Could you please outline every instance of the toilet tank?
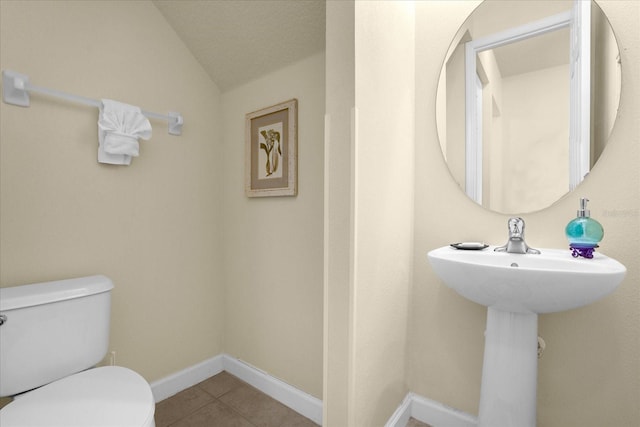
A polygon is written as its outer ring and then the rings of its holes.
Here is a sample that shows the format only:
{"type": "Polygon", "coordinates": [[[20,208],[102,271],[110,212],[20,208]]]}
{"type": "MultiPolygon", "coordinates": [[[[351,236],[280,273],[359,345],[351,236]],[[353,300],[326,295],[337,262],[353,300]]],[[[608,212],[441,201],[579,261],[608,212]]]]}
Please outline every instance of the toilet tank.
{"type": "Polygon", "coordinates": [[[0,397],[11,396],[43,385],[94,366],[104,358],[108,349],[111,293],[114,285],[108,277],[99,275],[94,276],[0,288],[0,314],[5,321],[0,327],[0,397]]]}

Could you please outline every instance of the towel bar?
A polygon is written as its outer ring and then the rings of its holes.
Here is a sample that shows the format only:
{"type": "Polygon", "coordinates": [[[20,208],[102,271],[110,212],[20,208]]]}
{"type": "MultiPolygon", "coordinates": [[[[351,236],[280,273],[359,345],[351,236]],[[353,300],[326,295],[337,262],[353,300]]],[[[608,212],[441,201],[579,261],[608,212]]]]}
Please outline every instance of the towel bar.
{"type": "MultiPolygon", "coordinates": [[[[2,81],[3,85],[2,96],[3,101],[8,104],[26,107],[30,107],[30,101],[29,92],[33,92],[66,100],[98,108],[100,107],[100,100],[93,99],[67,93],[47,88],[36,86],[29,83],[29,76],[8,70],[2,70],[2,81]]],[[[170,112],[166,115],[141,110],[142,114],[149,118],[164,120],[168,121],[168,133],[172,135],[182,135],[183,118],[181,114],[177,112],[170,112]]]]}

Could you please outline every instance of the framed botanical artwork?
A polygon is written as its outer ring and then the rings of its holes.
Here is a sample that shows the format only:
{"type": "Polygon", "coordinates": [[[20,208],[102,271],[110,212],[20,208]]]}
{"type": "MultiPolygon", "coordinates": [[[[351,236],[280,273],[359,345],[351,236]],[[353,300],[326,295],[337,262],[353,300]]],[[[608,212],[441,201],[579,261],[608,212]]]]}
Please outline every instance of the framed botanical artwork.
{"type": "Polygon", "coordinates": [[[287,196],[297,196],[297,99],[293,99],[255,112],[246,114],[245,141],[245,192],[248,197],[287,196]]]}

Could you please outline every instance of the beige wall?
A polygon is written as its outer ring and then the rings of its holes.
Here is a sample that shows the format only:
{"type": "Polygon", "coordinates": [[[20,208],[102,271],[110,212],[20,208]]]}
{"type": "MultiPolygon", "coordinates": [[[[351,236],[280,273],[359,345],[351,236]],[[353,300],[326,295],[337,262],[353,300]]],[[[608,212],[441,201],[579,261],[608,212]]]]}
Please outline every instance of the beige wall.
{"type": "Polygon", "coordinates": [[[220,249],[222,156],[220,93],[151,2],[120,2],[4,1],[0,2],[0,67],[28,74],[34,84],[92,98],[110,98],[137,105],[154,112],[181,111],[185,120],[183,136],[169,136],[166,122],[152,120],[153,138],[142,142],[141,154],[129,167],[97,164],[97,109],[33,95],[30,109],[0,103],[0,285],[7,286],[100,273],[111,277],[114,282],[110,349],[115,350],[117,363],[137,370],[150,382],[222,352],[224,298],[220,249]]]}
{"type": "MultiPolygon", "coordinates": [[[[387,17],[393,16],[394,7],[376,2],[330,2],[327,7],[327,195],[325,241],[325,355],[324,414],[327,425],[381,425],[405,389],[477,415],[482,364],[486,308],[467,301],[440,283],[427,263],[426,252],[455,240],[480,240],[500,244],[506,239],[507,216],[493,213],[468,200],[451,177],[440,153],[435,122],[435,96],[441,60],[458,28],[477,3],[469,2],[416,2],[415,133],[415,189],[413,275],[408,294],[408,326],[403,331],[389,307],[403,308],[399,296],[405,289],[402,254],[388,263],[375,252],[397,255],[403,229],[385,215],[390,204],[399,219],[412,209],[382,190],[374,205],[370,191],[386,179],[393,179],[401,192],[412,187],[395,168],[380,168],[379,143],[370,139],[383,130],[379,115],[390,112],[385,104],[384,89],[398,82],[382,82],[380,88],[369,84],[376,72],[367,69],[369,52],[376,52],[381,73],[412,79],[400,71],[386,69],[402,45],[384,44],[385,35],[364,32],[366,28],[376,28],[376,14],[388,6],[387,17]],[[397,242],[387,241],[382,223],[398,234],[397,242]],[[381,287],[386,273],[395,267],[398,275],[381,287]],[[357,126],[349,128],[352,106],[357,109],[357,126]],[[396,348],[404,343],[406,354],[396,348]],[[397,376],[404,369],[404,382],[397,376]],[[364,239],[368,245],[361,253],[364,239]]],[[[637,95],[637,37],[632,33],[633,3],[624,2],[605,10],[619,29],[619,39],[628,61],[623,85],[627,88],[611,147],[577,193],[570,195],[546,210],[526,216],[529,243],[535,247],[565,247],[564,226],[575,214],[578,196],[586,194],[599,204],[591,209],[607,229],[601,251],[626,263],[630,274],[614,295],[589,307],[564,313],[540,316],[540,332],[548,346],[540,363],[538,409],[540,426],[589,425],[635,425],[640,420],[636,403],[640,388],[638,382],[638,261],[634,249],[638,242],[639,203],[637,162],[638,158],[637,95]]],[[[396,124],[404,120],[401,114],[390,121],[396,124]]],[[[391,104],[402,109],[400,96],[391,104]]]]}
{"type": "MultiPolygon", "coordinates": [[[[640,268],[637,251],[640,235],[640,179],[638,173],[639,152],[640,42],[637,30],[640,4],[633,1],[598,2],[610,20],[622,52],[622,94],[618,118],[610,143],[592,172],[579,189],[547,209],[525,216],[528,243],[534,247],[565,247],[564,226],[575,214],[578,198],[584,195],[591,199],[591,213],[606,228],[600,251],[621,261],[628,269],[627,277],[614,294],[590,306],[562,313],[542,315],[539,322],[539,332],[548,345],[539,365],[538,396],[538,425],[543,426],[598,426],[602,425],[631,426],[640,424],[640,409],[637,403],[640,396],[640,308],[639,294],[640,268]]],[[[416,121],[416,186],[414,276],[408,344],[407,379],[411,391],[474,414],[478,409],[486,312],[485,308],[465,300],[439,282],[426,261],[426,252],[454,241],[481,240],[494,244],[502,244],[506,238],[506,216],[484,210],[466,198],[450,175],[440,153],[435,124],[435,96],[441,62],[436,58],[443,58],[453,36],[477,2],[416,2],[416,117],[428,118],[416,121]]]]}
{"type": "Polygon", "coordinates": [[[355,1],[356,71],[355,75],[356,111],[354,147],[354,212],[353,329],[352,348],[353,378],[352,391],[355,402],[350,426],[379,426],[385,423],[407,392],[404,363],[407,340],[406,331],[408,319],[409,292],[412,273],[413,215],[414,91],[414,7],[412,2],[361,2],[355,1]]]}
{"type": "Polygon", "coordinates": [[[224,148],[218,155],[224,159],[220,177],[223,187],[223,260],[225,275],[225,351],[319,398],[322,394],[323,220],[323,175],[324,57],[321,53],[227,92],[222,97],[224,132],[224,148]],[[298,99],[298,197],[247,198],[244,193],[244,144],[245,114],[291,99],[298,99]]]}
{"type": "MultiPolygon", "coordinates": [[[[415,52],[415,186],[408,177],[411,124],[404,85],[393,110],[383,103],[396,83],[389,75],[412,81],[411,60],[401,48],[383,71],[362,69],[400,40],[412,43],[402,5],[366,4],[331,2],[327,5],[327,159],[322,171],[323,55],[318,55],[222,95],[149,2],[10,2],[0,2],[0,66],[29,74],[34,83],[94,98],[111,97],[157,112],[179,110],[186,120],[183,136],[168,136],[165,123],[153,122],[155,134],[129,168],[96,164],[96,109],[35,97],[29,109],[0,104],[0,286],[100,272],[115,280],[111,348],[117,351],[118,363],[135,369],[152,381],[225,351],[317,396],[323,386],[326,425],[383,424],[407,389],[471,413],[477,413],[486,309],[463,299],[440,283],[426,262],[426,252],[455,240],[504,241],[507,216],[487,212],[466,198],[451,177],[440,153],[435,122],[435,95],[440,68],[451,39],[477,2],[416,1],[415,52]],[[243,191],[244,114],[293,97],[300,99],[300,194],[297,198],[245,199],[243,191]],[[351,157],[350,108],[359,106],[360,151],[351,157]],[[364,19],[386,29],[391,21],[404,29],[392,34],[367,34],[364,19]],[[398,151],[385,152],[392,129],[376,119],[393,116],[398,151]],[[327,184],[324,207],[324,275],[322,269],[323,178],[327,184]],[[413,261],[406,246],[413,223],[413,261]],[[384,84],[381,99],[374,99],[374,83],[384,84]],[[283,269],[274,265],[280,254],[291,262],[283,269]],[[325,277],[324,322],[322,316],[321,276],[325,277]],[[356,68],[363,91],[356,96],[356,68]],[[324,356],[318,342],[324,328],[324,356]],[[275,227],[268,229],[261,225],[266,217],[275,227]],[[384,14],[396,19],[381,23],[384,14]],[[360,56],[353,53],[358,40],[360,56]]],[[[637,2],[599,2],[614,27],[622,53],[622,94],[618,121],[603,157],[577,192],[543,211],[526,216],[528,242],[535,247],[564,247],[563,226],[574,216],[579,195],[590,197],[592,214],[606,227],[601,251],[622,261],[630,272],[615,294],[589,307],[540,317],[540,332],[548,346],[539,368],[538,418],[541,426],[637,425],[640,421],[639,263],[637,253],[640,232],[639,155],[640,41],[635,27],[640,17],[637,2]]]]}
{"type": "Polygon", "coordinates": [[[154,135],[150,142],[142,142],[141,155],[128,168],[97,164],[97,109],[34,96],[29,109],[1,104],[1,192],[0,284],[6,286],[99,273],[114,279],[111,349],[116,351],[116,363],[136,369],[151,382],[226,351],[315,396],[322,396],[322,277],[324,54],[319,54],[222,95],[151,2],[2,2],[1,67],[28,74],[34,84],[94,98],[108,97],[141,106],[153,112],[180,111],[185,119],[183,136],[168,136],[166,123],[153,121],[154,135]],[[299,102],[299,195],[294,198],[247,199],[244,194],[244,114],[295,97],[299,102]]]}
{"type": "Polygon", "coordinates": [[[352,165],[354,157],[352,153],[353,138],[352,125],[353,108],[355,104],[355,6],[353,1],[331,1],[326,4],[326,97],[325,144],[324,254],[324,263],[323,394],[323,424],[327,426],[338,426],[349,425],[349,412],[353,407],[353,400],[348,390],[352,383],[351,340],[353,334],[352,315],[352,304],[353,296],[352,275],[353,253],[352,249],[353,219],[351,204],[353,193],[352,165]]]}
{"type": "Polygon", "coordinates": [[[1,284],[6,286],[94,273],[108,274],[114,281],[111,348],[116,351],[117,363],[137,370],[152,381],[226,351],[320,398],[322,391],[322,249],[324,57],[322,53],[222,95],[150,2],[2,2],[2,67],[29,74],[33,83],[93,98],[110,97],[158,112],[179,110],[186,120],[182,137],[168,136],[166,123],[153,121],[153,140],[142,143],[142,154],[128,167],[97,165],[97,109],[34,96],[29,110],[2,104],[1,284]],[[244,114],[295,97],[299,102],[299,196],[294,198],[247,199],[244,195],[244,114]]]}
{"type": "Polygon", "coordinates": [[[383,426],[406,394],[405,369],[406,332],[412,257],[413,192],[414,96],[413,4],[397,2],[357,2],[328,2],[327,7],[327,151],[326,220],[325,241],[326,247],[325,320],[325,424],[332,426],[383,426]]]}

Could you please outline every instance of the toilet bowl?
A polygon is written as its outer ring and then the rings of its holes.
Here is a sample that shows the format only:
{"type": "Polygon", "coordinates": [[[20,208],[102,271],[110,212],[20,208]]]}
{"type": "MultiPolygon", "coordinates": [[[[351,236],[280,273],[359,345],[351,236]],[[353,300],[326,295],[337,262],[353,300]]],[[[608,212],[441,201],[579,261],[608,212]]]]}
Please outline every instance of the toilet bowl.
{"type": "Polygon", "coordinates": [[[155,402],[149,385],[143,377],[128,368],[116,366],[93,367],[105,356],[108,345],[111,281],[103,275],[34,284],[0,289],[0,396],[13,396],[14,400],[0,410],[0,427],[154,427],[155,402]]]}

